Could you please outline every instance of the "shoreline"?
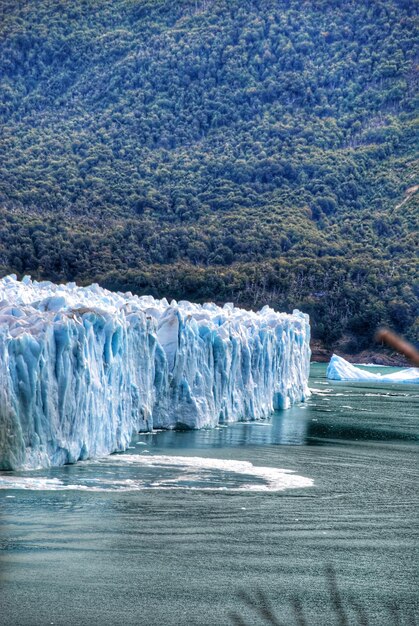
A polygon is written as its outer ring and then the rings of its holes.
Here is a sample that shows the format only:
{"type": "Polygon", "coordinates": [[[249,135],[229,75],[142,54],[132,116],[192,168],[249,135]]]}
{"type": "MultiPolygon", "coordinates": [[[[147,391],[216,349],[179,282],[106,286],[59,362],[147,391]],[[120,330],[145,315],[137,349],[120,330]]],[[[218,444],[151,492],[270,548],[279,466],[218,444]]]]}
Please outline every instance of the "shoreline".
{"type": "Polygon", "coordinates": [[[346,353],[338,348],[334,350],[325,348],[320,342],[316,341],[310,345],[312,351],[311,358],[311,362],[328,363],[332,355],[336,354],[354,365],[366,364],[370,363],[376,365],[396,367],[414,367],[414,365],[404,356],[396,352],[385,349],[379,350],[369,349],[357,353],[351,354],[346,353]]]}

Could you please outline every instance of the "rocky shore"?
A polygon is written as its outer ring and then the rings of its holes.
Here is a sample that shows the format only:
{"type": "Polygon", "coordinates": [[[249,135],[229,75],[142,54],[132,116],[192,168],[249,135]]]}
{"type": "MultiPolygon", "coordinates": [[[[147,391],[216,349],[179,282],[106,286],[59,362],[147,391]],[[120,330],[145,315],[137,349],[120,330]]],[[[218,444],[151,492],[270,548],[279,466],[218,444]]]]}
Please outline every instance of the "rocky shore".
{"type": "Polygon", "coordinates": [[[337,354],[349,362],[355,364],[366,364],[368,363],[385,366],[402,367],[412,367],[413,365],[402,355],[394,351],[384,348],[377,347],[368,349],[357,353],[348,353],[341,349],[337,346],[333,349],[326,348],[319,340],[313,340],[310,345],[312,353],[311,361],[322,362],[329,362],[333,353],[337,354]]]}

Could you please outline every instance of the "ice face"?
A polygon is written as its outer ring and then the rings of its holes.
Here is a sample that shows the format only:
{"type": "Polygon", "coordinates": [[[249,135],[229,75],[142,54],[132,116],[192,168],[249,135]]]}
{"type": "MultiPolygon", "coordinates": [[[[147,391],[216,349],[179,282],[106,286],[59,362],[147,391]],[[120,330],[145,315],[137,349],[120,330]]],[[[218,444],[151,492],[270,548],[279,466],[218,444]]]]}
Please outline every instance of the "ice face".
{"type": "Polygon", "coordinates": [[[296,311],[290,316],[265,307],[257,313],[237,308],[230,304],[221,307],[163,300],[107,291],[97,285],[81,288],[72,283],[64,285],[32,281],[28,276],[19,282],[14,275],[0,279],[0,469],[58,465],[126,449],[133,432],[164,428],[200,428],[240,420],[253,420],[266,417],[275,409],[286,408],[293,402],[303,401],[309,394],[307,384],[310,357],[308,316],[296,311]]]}
{"type": "Polygon", "coordinates": [[[356,367],[341,357],[333,355],[328,366],[326,374],[327,378],[332,380],[353,381],[363,381],[403,383],[419,383],[419,368],[408,368],[389,374],[371,373],[356,367]]]}

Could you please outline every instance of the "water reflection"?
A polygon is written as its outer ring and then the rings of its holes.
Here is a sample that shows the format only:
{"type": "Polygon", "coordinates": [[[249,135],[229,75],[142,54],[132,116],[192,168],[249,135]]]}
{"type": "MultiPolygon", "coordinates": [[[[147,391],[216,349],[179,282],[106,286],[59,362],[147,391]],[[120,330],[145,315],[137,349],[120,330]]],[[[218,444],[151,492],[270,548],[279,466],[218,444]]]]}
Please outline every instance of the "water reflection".
{"type": "Polygon", "coordinates": [[[306,411],[307,406],[295,406],[281,414],[276,415],[272,421],[272,444],[302,445],[306,443],[309,423],[306,416],[308,412],[306,411]]]}
{"type": "Polygon", "coordinates": [[[164,431],[153,434],[145,434],[135,436],[132,443],[140,453],[144,450],[148,450],[153,453],[157,453],[162,450],[173,449],[197,449],[287,444],[292,445],[303,445],[307,438],[307,421],[304,410],[295,407],[290,410],[275,414],[271,419],[255,422],[236,423],[214,429],[177,432],[178,431],[164,431]]]}

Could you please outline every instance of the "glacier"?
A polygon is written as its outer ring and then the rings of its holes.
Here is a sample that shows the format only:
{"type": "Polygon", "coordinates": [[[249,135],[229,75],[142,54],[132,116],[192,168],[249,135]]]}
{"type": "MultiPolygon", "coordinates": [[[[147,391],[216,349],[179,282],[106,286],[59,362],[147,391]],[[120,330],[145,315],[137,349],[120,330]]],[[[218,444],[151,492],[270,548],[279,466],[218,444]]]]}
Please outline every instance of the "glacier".
{"type": "Polygon", "coordinates": [[[0,469],[36,468],[60,465],[125,450],[134,432],[176,428],[185,429],[210,427],[235,421],[266,418],[274,411],[305,400],[310,393],[307,384],[310,360],[310,328],[308,316],[296,310],[292,314],[278,313],[267,305],[257,313],[238,308],[229,302],[222,307],[210,303],[201,305],[109,291],[96,284],[81,288],[74,283],[60,284],[34,281],[27,275],[20,282],[14,274],[0,280],[0,469]]]}
{"type": "Polygon", "coordinates": [[[345,381],[371,382],[396,383],[419,383],[419,368],[406,368],[399,371],[387,374],[372,373],[354,366],[343,358],[334,354],[331,358],[326,373],[326,377],[332,380],[345,381]]]}

